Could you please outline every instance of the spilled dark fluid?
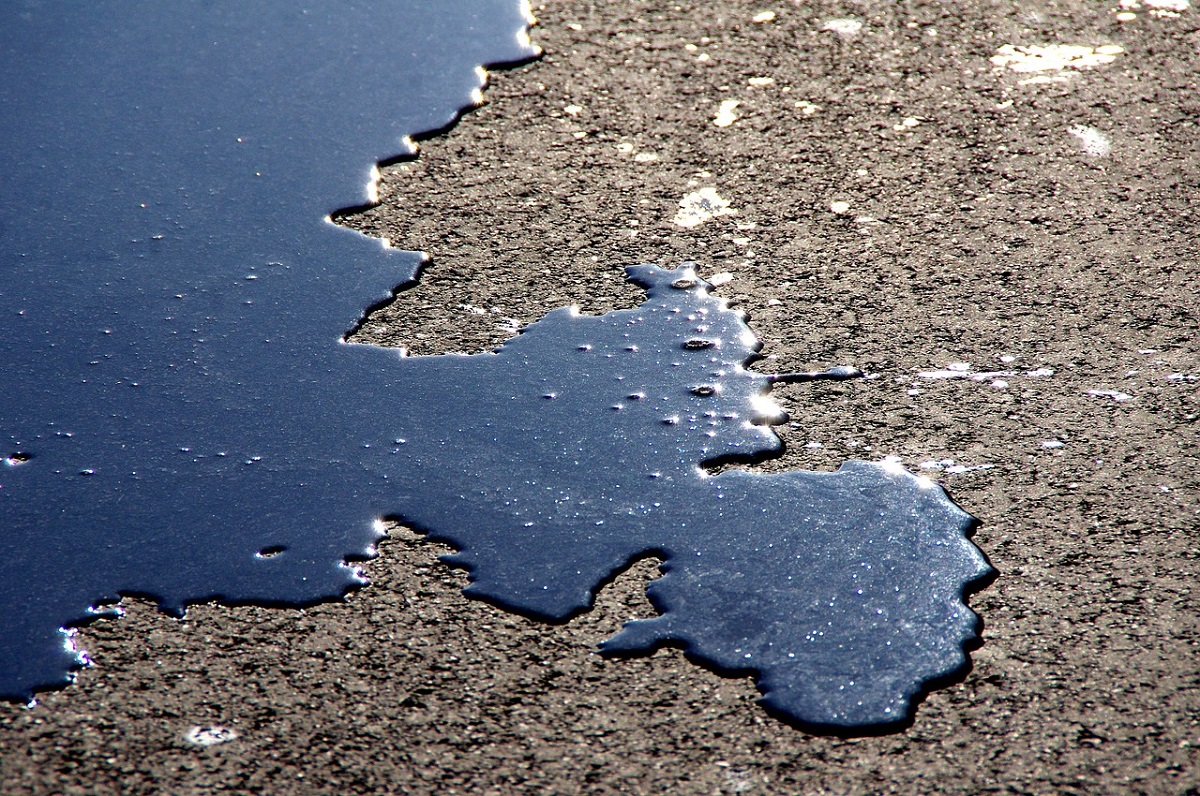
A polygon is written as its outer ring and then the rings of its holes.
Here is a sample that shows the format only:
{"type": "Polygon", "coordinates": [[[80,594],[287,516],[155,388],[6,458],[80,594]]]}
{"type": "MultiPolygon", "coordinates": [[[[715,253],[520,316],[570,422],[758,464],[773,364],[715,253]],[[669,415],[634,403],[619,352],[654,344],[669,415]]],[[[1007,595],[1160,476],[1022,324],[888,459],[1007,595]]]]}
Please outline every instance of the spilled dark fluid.
{"type": "Polygon", "coordinates": [[[379,536],[373,521],[396,502],[388,407],[406,390],[394,351],[339,342],[368,309],[414,278],[422,259],[326,221],[332,211],[369,202],[374,163],[414,151],[405,137],[447,126],[473,101],[482,81],[478,66],[531,58],[522,4],[515,0],[314,0],[170,0],[14,0],[0,4],[0,427],[0,658],[0,696],[26,700],[35,689],[63,683],[80,660],[58,628],[89,618],[89,607],[128,594],[151,595],[176,614],[191,600],[303,604],[340,595],[362,578],[347,560],[368,557],[379,536]]]}
{"type": "Polygon", "coordinates": [[[589,608],[600,586],[639,557],[658,555],[665,573],[648,591],[661,616],[630,623],[602,649],[622,655],[677,643],[697,662],[755,676],[769,710],[801,724],[838,727],[886,726],[904,721],[923,688],[962,669],[978,623],[962,596],[990,568],[966,536],[973,521],[934,484],[893,466],[850,461],[835,473],[710,473],[705,466],[758,460],[781,450],[767,393],[773,382],[852,377],[850,369],[769,377],[746,369],[760,344],[691,268],[633,267],[629,276],[649,291],[641,307],[593,317],[555,310],[491,354],[418,357],[338,342],[366,308],[413,278],[420,260],[321,220],[335,208],[362,203],[370,164],[404,151],[401,136],[445,126],[479,86],[475,65],[529,57],[517,2],[447,2],[264,4],[252,17],[232,2],[19,4],[0,9],[0,140],[9,177],[0,189],[0,310],[4,318],[0,429],[7,447],[0,472],[0,693],[18,700],[67,679],[79,659],[60,630],[124,594],[150,595],[172,613],[198,600],[300,604],[337,596],[362,580],[351,562],[372,555],[379,517],[392,516],[459,550],[450,560],[470,571],[469,594],[534,617],[559,622],[589,608]]]}
{"type": "Polygon", "coordinates": [[[802,725],[835,727],[887,726],[906,721],[915,698],[927,684],[961,671],[979,620],[962,602],[965,588],[991,573],[982,555],[966,537],[974,521],[935,484],[894,465],[850,461],[833,473],[797,472],[766,474],[730,469],[713,476],[701,465],[760,460],[782,448],[769,423],[781,417],[766,395],[772,381],[852,377],[853,369],[777,377],[748,371],[759,345],[739,313],[729,309],[689,267],[674,270],[645,265],[627,269],[632,280],[648,289],[648,300],[637,308],[590,317],[566,308],[550,313],[492,354],[406,358],[399,367],[408,374],[394,444],[399,519],[458,550],[446,560],[470,570],[469,594],[534,617],[560,622],[591,607],[597,588],[637,559],[653,553],[666,561],[648,593],[661,617],[632,622],[601,646],[606,653],[629,654],[677,643],[692,658],[722,671],[753,673],[770,711],[802,725]]]}

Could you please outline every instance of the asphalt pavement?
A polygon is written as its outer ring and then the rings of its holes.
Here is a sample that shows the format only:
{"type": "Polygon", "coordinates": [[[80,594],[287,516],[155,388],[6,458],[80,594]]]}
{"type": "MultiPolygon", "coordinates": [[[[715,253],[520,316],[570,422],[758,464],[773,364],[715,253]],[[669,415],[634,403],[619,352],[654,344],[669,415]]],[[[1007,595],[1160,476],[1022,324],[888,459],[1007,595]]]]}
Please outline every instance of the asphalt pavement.
{"type": "Polygon", "coordinates": [[[637,303],[640,293],[622,279],[626,264],[696,262],[763,340],[763,373],[855,365],[874,379],[777,386],[787,452],[757,468],[833,470],[845,460],[893,458],[941,483],[981,524],[973,537],[1000,575],[969,601],[985,624],[968,676],[931,692],[903,732],[859,739],[807,734],[763,713],[751,680],[716,676],[670,649],[630,661],[600,658],[594,647],[629,618],[654,615],[642,592],[656,562],[643,560],[601,592],[596,609],[564,625],[544,625],[462,597],[463,575],[437,562],[442,550],[397,525],[367,569],[373,584],[342,601],[303,610],[196,605],[182,622],[128,599],[124,618],[96,622],[78,636],[94,661],[68,689],[43,695],[37,708],[0,707],[0,779],[7,794],[409,793],[836,794],[848,793],[1200,793],[1200,604],[1194,591],[1200,550],[1200,263],[1200,10],[1181,0],[904,2],[561,2],[535,8],[542,59],[491,75],[485,103],[445,134],[422,142],[420,157],[383,168],[379,206],[339,221],[431,257],[418,284],[369,316],[352,341],[404,347],[414,354],[487,351],[551,309],[571,303],[592,314],[637,303]]]}

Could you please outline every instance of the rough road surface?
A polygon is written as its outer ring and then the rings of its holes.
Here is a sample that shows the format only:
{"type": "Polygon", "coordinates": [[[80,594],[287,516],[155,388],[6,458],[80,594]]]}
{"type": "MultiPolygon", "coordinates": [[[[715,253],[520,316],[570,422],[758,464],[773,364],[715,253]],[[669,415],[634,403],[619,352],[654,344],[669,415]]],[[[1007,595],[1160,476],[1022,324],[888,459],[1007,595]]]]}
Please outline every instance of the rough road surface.
{"type": "Polygon", "coordinates": [[[774,394],[793,416],[780,430],[789,450],[763,469],[832,469],[845,459],[895,457],[943,483],[983,524],[974,539],[1002,574],[970,602],[984,619],[984,643],[966,680],[932,693],[904,733],[857,739],[811,736],[763,715],[750,680],[718,678],[668,649],[646,659],[607,661],[593,647],[628,618],[653,614],[641,593],[655,566],[643,561],[602,592],[597,609],[561,627],[538,624],[461,597],[462,577],[436,561],[439,550],[399,527],[367,568],[374,584],[345,601],[302,611],[198,606],[180,623],[131,600],[124,619],[98,622],[79,634],[96,665],[34,708],[0,707],[0,790],[7,794],[710,793],[1200,793],[1200,601],[1194,593],[1200,543],[1200,371],[1197,222],[1200,218],[1200,11],[1179,0],[901,2],[560,2],[535,8],[545,59],[493,77],[486,104],[445,136],[426,142],[419,160],[385,168],[379,208],[341,221],[433,257],[421,283],[365,322],[355,341],[406,346],[416,353],[485,350],[553,307],[575,302],[590,313],[634,304],[623,265],[693,260],[751,315],[770,372],[855,364],[878,379],[780,388],[774,394]],[[687,196],[702,191],[715,217],[680,209],[687,196]]]}

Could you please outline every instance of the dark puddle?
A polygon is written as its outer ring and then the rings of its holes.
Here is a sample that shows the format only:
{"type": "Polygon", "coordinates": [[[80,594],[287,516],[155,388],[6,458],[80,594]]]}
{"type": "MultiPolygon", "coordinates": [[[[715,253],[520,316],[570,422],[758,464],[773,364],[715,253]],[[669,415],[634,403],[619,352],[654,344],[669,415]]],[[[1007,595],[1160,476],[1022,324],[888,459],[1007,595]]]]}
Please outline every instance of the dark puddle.
{"type": "Polygon", "coordinates": [[[89,619],[89,606],[128,594],[150,594],[176,614],[191,600],[304,604],[337,596],[362,580],[348,560],[372,555],[378,514],[392,505],[390,444],[376,445],[392,422],[384,408],[404,387],[394,351],[338,343],[365,310],[414,277],[421,259],[323,220],[335,209],[370,202],[373,163],[413,151],[405,136],[444,127],[474,101],[481,81],[478,65],[529,59],[525,17],[517,0],[257,2],[132,0],[56,3],[15,0],[0,5],[0,374],[0,605],[0,695],[24,700],[36,689],[64,682],[80,660],[58,628],[89,619]]]}
{"type": "Polygon", "coordinates": [[[492,354],[419,357],[336,342],[369,305],[412,277],[420,260],[319,220],[334,206],[361,203],[366,165],[394,153],[404,132],[442,128],[477,88],[476,64],[528,57],[517,2],[326,4],[309,13],[279,1],[261,7],[249,22],[240,4],[93,3],[69,9],[17,3],[0,11],[0,142],[11,170],[1,189],[0,311],[6,315],[0,412],[8,466],[0,470],[0,595],[0,693],[17,699],[64,680],[78,659],[59,631],[124,594],[151,595],[174,614],[198,599],[297,605],[336,596],[362,581],[351,561],[372,555],[379,515],[393,516],[459,549],[450,561],[471,570],[470,594],[534,617],[560,622],[590,607],[596,589],[633,561],[653,552],[665,562],[649,593],[662,616],[629,624],[603,648],[622,655],[674,643],[714,669],[754,673],[772,712],[811,727],[868,727],[900,724],[923,688],[962,670],[978,623],[961,598],[990,568],[966,536],[973,522],[935,485],[896,467],[852,461],[834,473],[708,473],[703,467],[760,460],[781,448],[768,423],[781,419],[766,395],[772,382],[853,377],[850,370],[768,377],[745,369],[759,342],[691,270],[636,266],[629,275],[650,292],[642,306],[590,318],[566,309],[552,312],[492,354]]]}
{"type": "Polygon", "coordinates": [[[632,279],[649,290],[648,300],[635,309],[585,317],[567,308],[550,313],[492,354],[404,358],[406,393],[393,400],[398,432],[393,500],[398,519],[459,551],[446,560],[471,571],[467,593],[536,618],[561,622],[591,607],[596,590],[632,562],[652,553],[664,560],[664,575],[648,588],[660,618],[632,622],[601,647],[607,653],[630,654],[676,643],[694,659],[721,671],[754,673],[769,710],[813,728],[900,725],[923,687],[962,670],[979,621],[962,601],[965,588],[991,573],[981,553],[965,538],[974,523],[937,485],[893,465],[849,461],[836,472],[754,473],[731,468],[712,476],[701,466],[756,461],[779,451],[781,443],[767,424],[782,419],[766,395],[772,382],[854,377],[852,368],[774,378],[745,369],[760,346],[739,314],[727,308],[689,268],[669,270],[647,265],[627,269],[632,279]]]}

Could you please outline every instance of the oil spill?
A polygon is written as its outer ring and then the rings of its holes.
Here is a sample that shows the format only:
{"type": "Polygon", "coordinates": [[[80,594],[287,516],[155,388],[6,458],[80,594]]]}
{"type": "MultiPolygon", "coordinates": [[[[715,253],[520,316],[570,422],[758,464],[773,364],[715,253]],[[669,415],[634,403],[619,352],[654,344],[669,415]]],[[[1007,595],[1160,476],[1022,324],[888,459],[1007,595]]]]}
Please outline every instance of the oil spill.
{"type": "Polygon", "coordinates": [[[394,399],[396,470],[392,473],[397,519],[458,550],[446,560],[470,571],[468,594],[539,619],[562,622],[590,607],[597,589],[633,561],[652,553],[664,559],[663,577],[649,585],[649,595],[661,617],[631,623],[601,647],[608,654],[639,654],[665,644],[682,645],[691,658],[722,671],[753,673],[771,712],[804,726],[842,728],[888,727],[908,720],[914,698],[926,685],[962,670],[978,619],[962,602],[965,589],[992,571],[966,535],[974,522],[936,485],[891,463],[846,462],[837,472],[762,474],[733,468],[711,476],[705,465],[758,461],[780,451],[781,443],[768,424],[784,419],[766,394],[774,382],[859,377],[853,368],[772,377],[746,369],[760,345],[747,326],[689,267],[674,270],[645,265],[627,269],[631,279],[648,290],[647,302],[634,309],[584,317],[567,308],[550,313],[493,353],[404,358],[406,391],[394,399]]]}
{"type": "Polygon", "coordinates": [[[966,535],[973,521],[935,485],[890,464],[848,462],[838,472],[758,474],[727,466],[769,457],[782,447],[769,425],[783,418],[766,396],[772,383],[858,376],[852,369],[768,376],[746,369],[759,345],[740,315],[728,309],[692,269],[630,268],[630,277],[649,291],[641,307],[592,317],[567,309],[552,312],[493,353],[420,357],[339,342],[367,307],[414,277],[420,259],[321,221],[334,209],[369,201],[369,165],[404,149],[404,134],[444,127],[480,88],[476,65],[531,56],[517,2],[262,4],[251,17],[233,2],[172,4],[102,1],[84,4],[12,3],[0,11],[0,141],[8,171],[0,193],[0,313],[4,314],[0,503],[0,694],[17,699],[66,680],[81,658],[61,629],[85,620],[124,594],[148,595],[176,614],[191,600],[301,604],[334,597],[362,581],[351,561],[372,555],[380,516],[393,516],[458,549],[450,561],[471,571],[468,594],[541,619],[561,622],[589,607],[599,586],[640,556],[661,556],[665,575],[648,588],[660,617],[630,623],[603,647],[608,654],[632,654],[675,643],[704,665],[755,675],[768,709],[801,725],[884,728],[904,721],[921,689],[964,668],[978,619],[963,603],[964,590],[991,570],[966,535]]]}
{"type": "Polygon", "coordinates": [[[475,102],[483,79],[479,66],[531,58],[524,5],[516,0],[259,2],[252,12],[233,0],[41,2],[18,0],[0,5],[0,285],[0,458],[0,695],[24,701],[37,689],[63,683],[82,658],[61,628],[90,618],[89,607],[129,594],[149,595],[176,614],[190,601],[304,603],[335,597],[362,580],[349,560],[369,556],[379,535],[373,521],[390,504],[388,447],[367,449],[388,423],[379,410],[402,386],[394,352],[339,342],[367,308],[414,278],[421,259],[327,222],[332,211],[372,201],[374,163],[415,152],[409,136],[444,127],[475,102]]]}

